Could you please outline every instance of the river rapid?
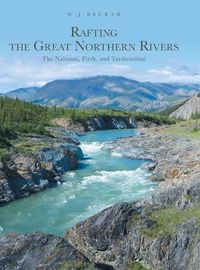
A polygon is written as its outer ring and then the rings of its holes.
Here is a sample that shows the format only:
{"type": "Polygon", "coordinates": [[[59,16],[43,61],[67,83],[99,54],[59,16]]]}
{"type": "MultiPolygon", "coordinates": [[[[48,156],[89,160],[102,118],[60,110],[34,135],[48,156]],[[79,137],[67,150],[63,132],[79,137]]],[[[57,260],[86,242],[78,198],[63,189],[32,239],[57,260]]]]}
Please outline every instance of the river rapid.
{"type": "Polygon", "coordinates": [[[105,208],[118,202],[136,200],[146,196],[152,192],[157,184],[150,181],[150,173],[140,169],[140,165],[145,161],[127,159],[122,157],[119,153],[107,151],[104,146],[113,140],[120,137],[135,136],[136,134],[134,130],[108,130],[104,131],[97,131],[88,133],[80,137],[81,147],[85,159],[80,161],[78,170],[68,172],[62,177],[63,183],[54,188],[51,188],[33,195],[30,197],[14,201],[0,208],[0,234],[2,235],[11,232],[27,232],[40,231],[57,235],[64,236],[68,228],[96,213],[105,208]]]}

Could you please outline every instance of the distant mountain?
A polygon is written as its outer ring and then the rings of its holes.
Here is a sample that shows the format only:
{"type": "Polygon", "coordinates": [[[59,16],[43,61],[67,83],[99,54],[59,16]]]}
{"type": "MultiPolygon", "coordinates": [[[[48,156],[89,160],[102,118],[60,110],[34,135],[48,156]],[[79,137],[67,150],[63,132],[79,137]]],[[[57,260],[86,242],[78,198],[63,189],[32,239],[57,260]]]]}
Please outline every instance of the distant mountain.
{"type": "Polygon", "coordinates": [[[97,108],[107,108],[133,110],[158,111],[165,108],[170,104],[171,105],[177,102],[195,94],[200,87],[200,85],[194,84],[185,85],[183,84],[176,84],[141,82],[122,77],[108,76],[99,76],[95,77],[92,77],[80,79],[66,80],[56,80],[48,83],[40,88],[35,87],[29,88],[22,88],[4,94],[10,97],[16,97],[39,104],[58,105],[66,107],[97,108]]]}
{"type": "Polygon", "coordinates": [[[200,93],[198,93],[196,94],[186,102],[185,103],[185,104],[180,107],[169,116],[174,117],[178,119],[187,120],[191,119],[191,118],[196,116],[194,115],[200,115],[200,93]]]}
{"type": "Polygon", "coordinates": [[[8,96],[12,98],[14,98],[19,97],[17,98],[22,99],[28,101],[33,101],[35,96],[36,96],[39,89],[38,87],[32,87],[28,88],[20,88],[9,92],[5,94],[2,94],[8,96]]]}

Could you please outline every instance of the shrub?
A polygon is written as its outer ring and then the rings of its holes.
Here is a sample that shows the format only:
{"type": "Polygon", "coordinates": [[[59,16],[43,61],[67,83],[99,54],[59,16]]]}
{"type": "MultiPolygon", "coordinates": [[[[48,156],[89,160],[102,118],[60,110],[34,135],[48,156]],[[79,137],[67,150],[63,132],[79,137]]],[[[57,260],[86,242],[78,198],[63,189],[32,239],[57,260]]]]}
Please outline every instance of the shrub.
{"type": "Polygon", "coordinates": [[[150,270],[150,269],[145,267],[141,264],[137,262],[133,263],[129,265],[128,265],[126,270],[150,270]]]}

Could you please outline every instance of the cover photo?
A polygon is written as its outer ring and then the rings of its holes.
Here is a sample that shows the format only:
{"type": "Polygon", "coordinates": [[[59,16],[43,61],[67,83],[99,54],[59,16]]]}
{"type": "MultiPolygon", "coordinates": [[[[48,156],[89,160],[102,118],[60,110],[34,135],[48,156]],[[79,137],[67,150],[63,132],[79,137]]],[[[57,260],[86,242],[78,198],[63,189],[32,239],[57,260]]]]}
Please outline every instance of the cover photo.
{"type": "Polygon", "coordinates": [[[200,64],[199,53],[200,37],[198,33],[200,3],[196,0],[187,1],[101,0],[48,1],[2,0],[0,4],[0,270],[200,270],[200,64]]]}

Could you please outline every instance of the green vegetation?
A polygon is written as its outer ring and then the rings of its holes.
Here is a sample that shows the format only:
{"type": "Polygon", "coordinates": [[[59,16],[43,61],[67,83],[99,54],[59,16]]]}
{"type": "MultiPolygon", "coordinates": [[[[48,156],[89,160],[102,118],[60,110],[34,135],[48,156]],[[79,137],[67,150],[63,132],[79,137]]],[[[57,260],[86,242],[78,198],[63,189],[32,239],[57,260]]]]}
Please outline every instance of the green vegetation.
{"type": "Polygon", "coordinates": [[[87,270],[85,269],[90,270],[95,270],[95,268],[91,265],[87,263],[80,262],[76,262],[72,261],[73,262],[67,262],[62,265],[59,269],[60,270],[87,270]]]}
{"type": "Polygon", "coordinates": [[[8,148],[12,146],[11,145],[10,143],[6,138],[2,137],[0,139],[0,149],[4,148],[8,148]]]}
{"type": "Polygon", "coordinates": [[[30,133],[34,133],[43,135],[49,133],[45,130],[44,126],[48,125],[48,116],[46,108],[41,106],[36,106],[30,103],[25,102],[17,99],[13,99],[6,97],[0,99],[0,122],[1,124],[0,129],[0,133],[2,137],[10,138],[16,136],[16,132],[30,133]]]}
{"type": "Polygon", "coordinates": [[[63,117],[70,118],[72,121],[77,122],[83,122],[91,118],[96,117],[102,116],[107,117],[105,116],[116,117],[131,117],[135,118],[136,121],[148,121],[159,125],[162,124],[174,124],[175,122],[174,120],[169,118],[166,116],[154,113],[138,112],[124,111],[108,109],[64,109],[64,113],[63,117]]]}
{"type": "Polygon", "coordinates": [[[92,117],[109,115],[110,116],[126,116],[130,114],[124,112],[108,110],[82,109],[66,109],[62,107],[51,107],[36,105],[16,99],[12,99],[7,97],[3,97],[5,98],[0,98],[0,124],[1,122],[0,131],[0,136],[2,137],[11,138],[15,133],[17,131],[24,133],[34,133],[43,135],[46,134],[45,126],[51,125],[50,120],[52,119],[61,117],[68,118],[75,122],[84,121],[92,117]]]}
{"type": "Polygon", "coordinates": [[[130,220],[129,221],[128,225],[133,226],[131,225],[135,225],[139,220],[139,217],[137,213],[133,213],[130,220]]]}
{"type": "Polygon", "coordinates": [[[35,152],[40,149],[48,146],[48,142],[44,142],[40,141],[36,143],[29,140],[28,142],[25,138],[24,142],[23,140],[17,141],[16,145],[15,143],[15,148],[17,152],[25,152],[23,153],[32,152],[30,153],[35,152]]]}
{"type": "Polygon", "coordinates": [[[199,139],[200,137],[200,130],[198,129],[196,129],[196,120],[190,120],[188,121],[184,121],[178,122],[174,125],[169,126],[164,129],[162,129],[161,133],[167,134],[180,136],[185,137],[187,137],[195,139],[199,139]]]}
{"type": "Polygon", "coordinates": [[[136,262],[134,263],[133,263],[129,265],[128,266],[126,270],[150,270],[150,269],[143,266],[141,266],[143,265],[137,262],[136,262]]]}
{"type": "MultiPolygon", "coordinates": [[[[118,110],[106,109],[86,109],[76,108],[78,109],[72,108],[73,109],[67,108],[62,108],[62,113],[61,117],[68,118],[72,120],[74,122],[83,122],[87,120],[96,117],[103,116],[107,116],[114,117],[112,116],[119,117],[117,116],[126,117],[126,116],[128,117],[132,115],[130,112],[122,111],[118,110]]],[[[61,109],[60,107],[57,107],[57,110],[61,109]]]]}
{"type": "Polygon", "coordinates": [[[17,99],[13,99],[6,97],[0,97],[0,138],[2,137],[10,139],[14,138],[16,136],[16,132],[29,133],[33,133],[43,135],[50,135],[50,134],[45,127],[51,125],[52,119],[59,118],[66,118],[70,119],[74,122],[83,122],[91,118],[101,116],[111,116],[134,117],[138,122],[143,120],[152,122],[156,124],[171,124],[172,120],[168,119],[168,117],[156,114],[136,112],[130,112],[115,110],[108,109],[104,110],[90,109],[68,109],[61,107],[57,107],[55,106],[51,107],[36,105],[17,99]]]}
{"type": "Polygon", "coordinates": [[[177,230],[178,229],[178,225],[187,221],[191,219],[192,218],[197,218],[199,224],[200,226],[200,203],[196,204],[196,205],[180,210],[179,209],[174,207],[166,208],[161,209],[153,211],[149,216],[150,219],[156,222],[155,225],[149,228],[144,228],[140,231],[149,237],[154,239],[160,235],[170,235],[174,234],[177,230]]]}
{"type": "Polygon", "coordinates": [[[175,124],[175,120],[170,118],[167,116],[158,113],[154,113],[138,112],[134,112],[130,115],[135,118],[136,121],[147,121],[158,125],[163,124],[172,125],[170,124],[175,124]]]}
{"type": "Polygon", "coordinates": [[[33,133],[41,135],[52,136],[48,128],[46,127],[54,125],[52,119],[61,118],[68,119],[75,123],[83,123],[87,120],[92,118],[101,116],[106,117],[132,117],[136,119],[136,121],[146,121],[158,124],[171,124],[174,122],[167,117],[157,114],[137,112],[130,112],[117,110],[105,109],[106,110],[98,109],[79,109],[58,107],[54,106],[50,107],[37,105],[17,99],[13,99],[6,97],[0,97],[0,158],[1,160],[5,159],[9,152],[13,150],[13,143],[16,147],[15,150],[24,152],[29,151],[34,151],[41,147],[41,145],[37,145],[37,143],[27,142],[24,135],[33,133]],[[19,140],[23,137],[23,139],[19,140]]]}
{"type": "Polygon", "coordinates": [[[1,149],[0,147],[0,161],[5,161],[7,159],[9,152],[9,150],[5,148],[6,149],[1,149]]]}

